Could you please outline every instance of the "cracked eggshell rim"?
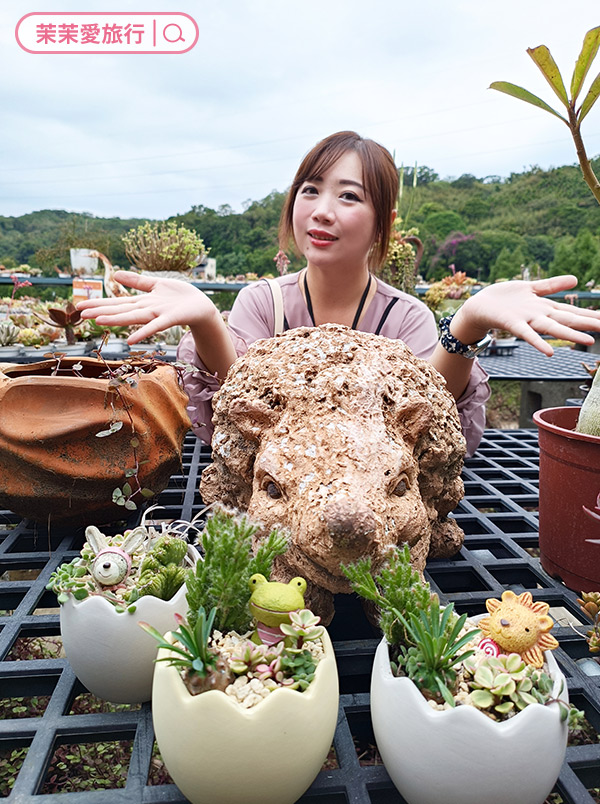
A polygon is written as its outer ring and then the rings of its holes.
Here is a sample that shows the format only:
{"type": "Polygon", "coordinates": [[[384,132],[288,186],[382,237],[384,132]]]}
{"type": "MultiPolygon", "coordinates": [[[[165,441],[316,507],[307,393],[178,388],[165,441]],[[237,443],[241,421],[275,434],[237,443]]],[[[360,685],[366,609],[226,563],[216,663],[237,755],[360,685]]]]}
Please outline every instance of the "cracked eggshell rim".
{"type": "MultiPolygon", "coordinates": [[[[111,603],[96,594],[78,602],[71,596],[60,608],[61,635],[66,656],[75,674],[88,690],[98,697],[116,703],[140,703],[150,700],[157,647],[157,642],[138,625],[140,621],[147,622],[162,633],[173,629],[175,612],[183,615],[187,612],[186,587],[184,583],[171,600],[165,601],[150,595],[143,596],[134,604],[136,608],[133,614],[127,611],[119,613],[111,603]]],[[[199,553],[189,544],[185,563],[192,567],[196,562],[199,553]]]]}
{"type": "MultiPolygon", "coordinates": [[[[386,769],[397,788],[409,804],[481,804],[482,800],[501,801],[505,804],[540,804],[552,790],[564,760],[568,732],[566,720],[561,722],[559,705],[532,704],[507,721],[495,722],[473,707],[466,705],[442,711],[432,709],[412,681],[404,677],[394,677],[390,668],[388,644],[383,638],[376,651],[371,679],[371,714],[376,741],[386,769]]],[[[550,651],[545,651],[544,656],[554,681],[552,695],[568,702],[568,691],[564,676],[550,651]]]]}
{"type": "MultiPolygon", "coordinates": [[[[157,742],[163,759],[172,778],[191,804],[229,804],[234,801],[242,801],[246,804],[293,804],[306,790],[317,776],[331,747],[337,722],[339,695],[337,668],[331,641],[326,631],[322,637],[325,655],[317,667],[314,680],[304,693],[281,687],[253,708],[245,709],[222,691],[210,691],[194,696],[190,695],[176,668],[159,661],[156,666],[153,688],[153,719],[157,742]]],[[[165,656],[167,652],[161,649],[158,657],[165,656]]]]}

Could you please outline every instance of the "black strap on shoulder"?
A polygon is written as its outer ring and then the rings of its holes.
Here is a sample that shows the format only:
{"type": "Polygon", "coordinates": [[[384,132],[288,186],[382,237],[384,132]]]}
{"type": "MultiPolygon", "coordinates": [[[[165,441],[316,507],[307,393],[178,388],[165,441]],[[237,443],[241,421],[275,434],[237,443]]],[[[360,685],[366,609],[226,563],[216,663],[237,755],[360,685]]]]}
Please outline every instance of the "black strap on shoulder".
{"type": "Polygon", "coordinates": [[[382,328],[385,323],[393,307],[399,299],[399,297],[393,297],[385,309],[381,317],[375,332],[376,335],[379,335],[382,328]]]}

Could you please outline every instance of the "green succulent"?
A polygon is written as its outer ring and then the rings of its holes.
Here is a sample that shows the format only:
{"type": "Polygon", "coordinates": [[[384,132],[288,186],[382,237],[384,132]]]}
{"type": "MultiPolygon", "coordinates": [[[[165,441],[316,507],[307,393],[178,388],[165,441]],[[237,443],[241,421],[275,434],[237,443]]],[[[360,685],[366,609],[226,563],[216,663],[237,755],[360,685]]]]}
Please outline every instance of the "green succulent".
{"type": "Polygon", "coordinates": [[[54,592],[57,596],[59,604],[65,604],[71,594],[75,600],[82,600],[89,596],[91,592],[95,591],[95,585],[88,575],[88,568],[82,563],[81,558],[75,558],[71,562],[63,564],[51,573],[46,589],[54,592]]]}
{"type": "MultiPolygon", "coordinates": [[[[186,554],[187,548],[186,542],[176,535],[170,534],[164,534],[158,538],[151,549],[148,553],[148,557],[152,557],[161,565],[165,566],[172,563],[179,564],[182,562],[186,554]]],[[[144,563],[140,569],[144,572],[144,563]]]]}
{"type": "Polygon", "coordinates": [[[215,629],[225,633],[231,630],[242,633],[249,629],[252,618],[249,608],[250,593],[248,583],[251,576],[258,573],[269,577],[274,558],[287,550],[287,538],[275,530],[260,543],[254,556],[252,549],[252,538],[259,526],[244,515],[217,505],[207,520],[200,539],[203,557],[189,573],[187,579],[187,598],[190,624],[195,625],[194,614],[201,606],[208,610],[216,607],[215,629]]]}
{"type": "Polygon", "coordinates": [[[425,696],[440,702],[444,700],[451,706],[455,705],[453,696],[457,687],[457,673],[456,666],[473,654],[474,650],[460,651],[481,631],[477,628],[461,635],[467,618],[466,613],[457,618],[453,610],[453,603],[441,609],[437,596],[432,596],[429,608],[409,615],[408,620],[399,612],[395,612],[405,628],[412,643],[410,646],[402,645],[398,657],[398,666],[415,684],[425,696]]]}
{"type": "Polygon", "coordinates": [[[19,328],[13,324],[9,319],[4,321],[0,322],[0,346],[10,346],[18,342],[19,332],[19,328]]]}
{"type": "Polygon", "coordinates": [[[286,649],[282,655],[280,660],[281,666],[284,676],[291,678],[293,682],[290,686],[292,689],[305,690],[310,684],[314,678],[316,669],[316,663],[314,658],[309,650],[304,650],[286,649]]]}
{"type": "Polygon", "coordinates": [[[380,626],[386,639],[390,645],[400,645],[410,639],[403,623],[397,616],[397,612],[402,612],[406,617],[430,606],[431,594],[429,585],[411,565],[410,549],[406,544],[401,548],[395,548],[390,551],[387,561],[376,576],[372,574],[371,558],[361,559],[354,564],[341,566],[342,571],[349,581],[354,591],[362,597],[375,603],[379,610],[380,626]]]}
{"type": "Polygon", "coordinates": [[[519,654],[512,653],[496,657],[488,656],[478,663],[472,656],[464,662],[463,666],[469,690],[469,700],[472,705],[482,710],[495,719],[499,719],[514,711],[519,711],[534,703],[544,704],[550,701],[553,685],[553,679],[541,669],[535,668],[523,660],[519,654]]]}
{"type": "Polygon", "coordinates": [[[324,631],[324,627],[319,625],[321,618],[315,615],[308,609],[304,609],[299,611],[291,611],[289,614],[290,624],[284,623],[279,625],[280,630],[288,639],[296,649],[301,649],[303,645],[306,641],[314,641],[321,638],[324,631]]]}
{"type": "Polygon", "coordinates": [[[157,641],[159,647],[169,651],[169,655],[162,657],[156,661],[164,661],[182,671],[184,682],[192,695],[211,690],[224,690],[234,680],[228,664],[210,645],[210,641],[216,612],[213,608],[207,616],[202,606],[196,613],[194,628],[183,616],[175,615],[179,628],[172,633],[176,641],[173,645],[156,629],[147,623],[139,622],[140,627],[157,641]]]}
{"type": "Polygon", "coordinates": [[[193,231],[171,221],[154,223],[147,222],[130,231],[122,237],[126,254],[130,261],[140,269],[151,271],[187,271],[201,262],[208,252],[201,238],[193,231]]]}
{"type": "MultiPolygon", "coordinates": [[[[138,594],[137,598],[147,595],[151,595],[163,600],[170,600],[185,582],[187,571],[185,567],[174,564],[168,564],[167,566],[161,567],[156,571],[150,571],[140,574],[136,589],[138,594]]],[[[133,602],[129,597],[128,602],[133,602]]]]}

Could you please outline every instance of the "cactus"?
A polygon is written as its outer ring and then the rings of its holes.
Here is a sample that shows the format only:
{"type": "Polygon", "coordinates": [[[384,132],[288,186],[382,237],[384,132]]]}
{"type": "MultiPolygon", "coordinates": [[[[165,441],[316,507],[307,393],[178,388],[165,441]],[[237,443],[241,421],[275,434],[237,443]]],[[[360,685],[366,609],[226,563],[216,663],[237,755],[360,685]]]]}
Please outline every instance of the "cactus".
{"type": "MultiPolygon", "coordinates": [[[[186,578],[187,568],[173,564],[169,564],[161,567],[156,571],[150,570],[140,575],[137,585],[137,591],[139,598],[148,594],[163,600],[170,600],[184,583],[186,578]]],[[[129,602],[134,602],[129,598],[127,598],[129,602]]]]}
{"type": "Polygon", "coordinates": [[[591,387],[582,405],[577,424],[576,431],[584,434],[600,437],[600,371],[596,371],[594,377],[591,387]]]}
{"type": "Polygon", "coordinates": [[[354,591],[362,597],[376,604],[379,611],[381,629],[390,645],[400,644],[409,641],[405,628],[396,615],[396,611],[402,612],[406,618],[420,610],[425,610],[430,606],[431,594],[429,585],[411,565],[410,548],[406,544],[401,548],[391,549],[386,563],[376,576],[372,572],[372,563],[370,558],[361,559],[350,565],[341,565],[341,570],[348,579],[354,591]]]}

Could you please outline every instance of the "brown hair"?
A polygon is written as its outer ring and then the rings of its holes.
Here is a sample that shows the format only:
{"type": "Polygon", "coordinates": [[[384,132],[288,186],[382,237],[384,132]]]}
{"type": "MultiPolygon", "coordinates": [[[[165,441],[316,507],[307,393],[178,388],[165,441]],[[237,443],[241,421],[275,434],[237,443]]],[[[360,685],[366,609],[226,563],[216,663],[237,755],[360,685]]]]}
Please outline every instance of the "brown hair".
{"type": "Polygon", "coordinates": [[[282,211],[279,226],[280,248],[285,249],[290,240],[294,240],[293,231],[293,210],[296,197],[300,187],[305,181],[319,178],[344,154],[349,151],[356,151],[362,163],[364,185],[375,211],[376,226],[374,243],[369,258],[369,267],[375,269],[381,266],[386,259],[392,224],[392,213],[395,207],[398,191],[398,172],[391,154],[382,146],[370,139],[363,138],[355,132],[343,131],[331,135],[317,143],[302,161],[291,186],[282,211]]]}

